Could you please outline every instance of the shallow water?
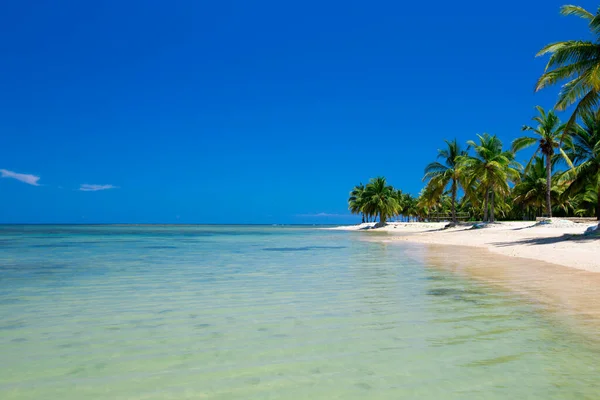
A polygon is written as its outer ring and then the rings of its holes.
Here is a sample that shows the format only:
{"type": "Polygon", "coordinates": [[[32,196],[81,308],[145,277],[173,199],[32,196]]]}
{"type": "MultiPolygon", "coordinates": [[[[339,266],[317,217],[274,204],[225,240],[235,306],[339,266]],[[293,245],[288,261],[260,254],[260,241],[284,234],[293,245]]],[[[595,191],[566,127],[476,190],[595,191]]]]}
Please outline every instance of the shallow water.
{"type": "Polygon", "coordinates": [[[573,324],[570,312],[556,312],[557,306],[454,271],[440,265],[439,250],[416,245],[364,242],[362,233],[327,231],[303,228],[212,226],[183,227],[85,226],[3,226],[0,234],[0,399],[198,399],[354,398],[485,399],[525,398],[596,399],[599,393],[600,349],[595,333],[573,324]]]}

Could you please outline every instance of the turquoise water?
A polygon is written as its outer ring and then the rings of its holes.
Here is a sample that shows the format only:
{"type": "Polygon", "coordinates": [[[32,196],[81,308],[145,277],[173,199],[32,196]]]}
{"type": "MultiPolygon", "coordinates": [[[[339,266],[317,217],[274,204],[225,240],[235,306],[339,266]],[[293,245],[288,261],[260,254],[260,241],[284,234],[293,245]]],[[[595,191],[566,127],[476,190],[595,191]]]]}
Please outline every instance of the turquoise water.
{"type": "Polygon", "coordinates": [[[525,399],[597,399],[600,392],[600,348],[589,336],[577,334],[558,317],[544,312],[544,306],[504,290],[425,264],[424,247],[364,242],[364,234],[302,228],[213,226],[167,227],[145,226],[5,226],[0,228],[0,397],[4,399],[364,399],[525,399]]]}

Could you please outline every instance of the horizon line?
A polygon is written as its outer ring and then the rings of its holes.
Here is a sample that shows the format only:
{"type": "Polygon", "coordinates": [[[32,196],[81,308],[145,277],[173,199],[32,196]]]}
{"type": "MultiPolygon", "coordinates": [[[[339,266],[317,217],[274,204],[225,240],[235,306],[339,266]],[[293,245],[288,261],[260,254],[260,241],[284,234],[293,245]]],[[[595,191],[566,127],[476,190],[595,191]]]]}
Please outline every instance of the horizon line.
{"type": "Polygon", "coordinates": [[[129,226],[136,225],[159,226],[220,226],[218,225],[227,226],[304,226],[327,225],[332,225],[339,226],[340,224],[293,223],[247,223],[243,224],[237,223],[0,223],[0,226],[42,226],[49,225],[72,226],[129,226]]]}

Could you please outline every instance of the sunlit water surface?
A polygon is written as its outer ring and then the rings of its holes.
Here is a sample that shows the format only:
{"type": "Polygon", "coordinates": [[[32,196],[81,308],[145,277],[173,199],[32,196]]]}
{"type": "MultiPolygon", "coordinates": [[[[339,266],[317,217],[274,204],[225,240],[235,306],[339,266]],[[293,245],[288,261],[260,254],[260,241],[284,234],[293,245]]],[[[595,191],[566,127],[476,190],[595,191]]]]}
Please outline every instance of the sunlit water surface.
{"type": "Polygon", "coordinates": [[[597,399],[600,395],[600,347],[589,333],[580,334],[558,314],[545,312],[543,304],[501,288],[427,264],[426,249],[417,245],[372,243],[362,240],[364,234],[289,227],[194,226],[27,226],[0,226],[0,398],[7,399],[352,399],[525,399],[597,399]]]}

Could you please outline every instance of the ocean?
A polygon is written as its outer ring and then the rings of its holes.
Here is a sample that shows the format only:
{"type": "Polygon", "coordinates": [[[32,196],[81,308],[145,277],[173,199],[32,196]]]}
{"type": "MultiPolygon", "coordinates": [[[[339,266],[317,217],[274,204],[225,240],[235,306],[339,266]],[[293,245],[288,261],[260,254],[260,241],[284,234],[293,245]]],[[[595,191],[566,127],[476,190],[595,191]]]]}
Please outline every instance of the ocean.
{"type": "Polygon", "coordinates": [[[439,251],[422,245],[382,243],[366,239],[365,233],[324,230],[309,227],[233,226],[0,226],[0,399],[390,399],[597,399],[600,393],[600,346],[594,333],[574,326],[568,313],[555,313],[544,303],[486,281],[453,272],[429,261],[428,252],[439,251]]]}

